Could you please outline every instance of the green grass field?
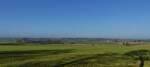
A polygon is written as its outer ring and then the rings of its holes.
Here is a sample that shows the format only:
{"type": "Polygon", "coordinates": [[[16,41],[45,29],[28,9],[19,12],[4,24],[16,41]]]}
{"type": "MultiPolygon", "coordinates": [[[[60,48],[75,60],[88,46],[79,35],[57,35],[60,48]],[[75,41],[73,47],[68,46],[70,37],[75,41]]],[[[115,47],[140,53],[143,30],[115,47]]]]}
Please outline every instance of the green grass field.
{"type": "MultiPolygon", "coordinates": [[[[135,60],[129,57],[121,56],[124,54],[131,51],[135,50],[139,50],[143,49],[146,50],[150,50],[150,45],[137,45],[131,46],[115,45],[95,44],[97,45],[83,44],[76,44],[72,45],[68,44],[55,44],[51,45],[1,45],[0,48],[0,67],[138,67],[138,61],[135,60]]],[[[150,67],[150,65],[149,61],[146,61],[145,63],[145,67],[150,67]]]]}

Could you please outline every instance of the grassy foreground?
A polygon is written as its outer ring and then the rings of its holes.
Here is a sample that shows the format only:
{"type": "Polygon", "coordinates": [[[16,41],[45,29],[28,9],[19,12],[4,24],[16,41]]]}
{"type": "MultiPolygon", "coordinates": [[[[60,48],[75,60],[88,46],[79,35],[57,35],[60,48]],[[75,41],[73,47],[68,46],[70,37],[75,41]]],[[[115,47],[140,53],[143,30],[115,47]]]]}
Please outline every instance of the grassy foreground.
{"type": "MultiPolygon", "coordinates": [[[[59,45],[55,44],[53,45],[11,45],[1,45],[0,48],[0,67],[138,67],[138,61],[136,61],[132,58],[124,56],[121,56],[125,53],[135,50],[139,50],[143,49],[150,50],[150,45],[140,45],[132,46],[114,45],[108,45],[103,44],[99,45],[99,44],[94,45],[82,44],[76,44],[72,45],[68,44],[63,44],[59,45]]],[[[149,61],[146,61],[145,63],[145,67],[150,67],[150,65],[149,61]]]]}

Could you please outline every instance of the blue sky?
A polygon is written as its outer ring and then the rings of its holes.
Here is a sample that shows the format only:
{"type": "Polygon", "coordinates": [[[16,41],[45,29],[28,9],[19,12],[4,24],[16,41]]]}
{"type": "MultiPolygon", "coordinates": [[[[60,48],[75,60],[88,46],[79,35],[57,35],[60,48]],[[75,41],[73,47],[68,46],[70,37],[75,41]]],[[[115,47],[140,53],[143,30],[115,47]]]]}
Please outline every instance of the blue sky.
{"type": "Polygon", "coordinates": [[[150,38],[150,0],[0,0],[0,37],[93,37],[120,38],[150,38]]]}

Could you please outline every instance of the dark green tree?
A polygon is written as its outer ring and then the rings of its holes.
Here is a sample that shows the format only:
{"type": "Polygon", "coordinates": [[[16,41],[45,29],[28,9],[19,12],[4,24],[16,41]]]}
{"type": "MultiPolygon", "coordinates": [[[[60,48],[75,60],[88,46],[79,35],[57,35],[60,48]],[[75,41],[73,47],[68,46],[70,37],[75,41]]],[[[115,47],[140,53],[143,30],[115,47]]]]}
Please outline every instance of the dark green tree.
{"type": "Polygon", "coordinates": [[[136,51],[132,51],[125,54],[126,55],[131,57],[135,59],[140,61],[139,67],[144,67],[144,63],[146,60],[150,60],[150,51],[148,50],[134,50],[136,51]]]}

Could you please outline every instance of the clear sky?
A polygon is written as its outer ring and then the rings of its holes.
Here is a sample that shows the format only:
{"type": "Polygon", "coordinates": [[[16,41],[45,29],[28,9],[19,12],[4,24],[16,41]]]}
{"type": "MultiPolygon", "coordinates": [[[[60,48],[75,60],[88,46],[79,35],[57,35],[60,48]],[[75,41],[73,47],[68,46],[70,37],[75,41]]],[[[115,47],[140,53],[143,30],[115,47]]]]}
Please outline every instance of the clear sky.
{"type": "Polygon", "coordinates": [[[150,38],[150,0],[0,0],[0,37],[94,37],[121,38],[150,38]]]}

